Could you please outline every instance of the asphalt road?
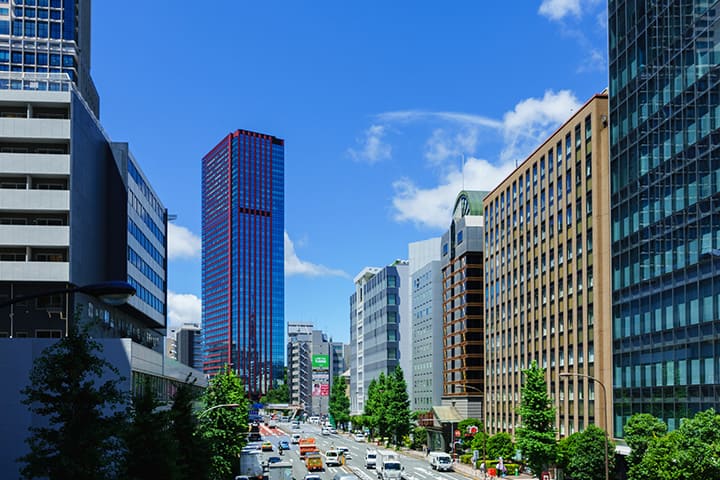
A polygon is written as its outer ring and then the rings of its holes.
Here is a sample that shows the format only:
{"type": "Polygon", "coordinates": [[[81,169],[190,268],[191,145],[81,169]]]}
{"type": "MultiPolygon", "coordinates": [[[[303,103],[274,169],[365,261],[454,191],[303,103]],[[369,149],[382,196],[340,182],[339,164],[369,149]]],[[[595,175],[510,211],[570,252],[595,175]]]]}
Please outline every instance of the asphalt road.
{"type": "MultiPolygon", "coordinates": [[[[322,480],[332,480],[337,473],[345,474],[352,473],[361,480],[377,480],[377,474],[375,469],[365,469],[365,453],[370,448],[378,449],[374,445],[363,442],[357,442],[348,436],[341,434],[321,435],[321,429],[318,425],[302,424],[300,430],[291,430],[290,424],[280,424],[278,429],[268,429],[263,431],[263,439],[271,441],[274,447],[274,452],[264,452],[265,457],[278,456],[277,447],[280,440],[287,440],[290,444],[290,433],[300,433],[303,438],[312,437],[316,439],[316,443],[322,454],[326,451],[336,447],[343,446],[348,448],[350,456],[343,467],[325,467],[324,471],[311,473],[318,474],[322,480]]],[[[467,480],[466,476],[453,472],[437,472],[432,469],[426,459],[407,456],[401,456],[401,462],[405,470],[403,479],[408,480],[467,480]]],[[[303,480],[308,473],[304,463],[299,457],[298,450],[298,445],[291,445],[291,450],[280,457],[285,461],[292,460],[293,466],[293,476],[295,480],[303,480]]]]}

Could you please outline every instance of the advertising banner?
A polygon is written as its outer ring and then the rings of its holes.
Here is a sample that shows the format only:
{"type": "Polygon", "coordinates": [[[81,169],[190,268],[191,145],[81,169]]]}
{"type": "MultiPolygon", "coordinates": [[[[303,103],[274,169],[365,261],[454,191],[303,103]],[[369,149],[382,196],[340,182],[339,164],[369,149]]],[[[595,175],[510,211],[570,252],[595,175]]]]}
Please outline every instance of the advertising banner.
{"type": "Polygon", "coordinates": [[[329,376],[328,372],[314,371],[312,375],[312,382],[313,386],[312,391],[312,397],[325,397],[329,396],[329,376]]]}
{"type": "Polygon", "coordinates": [[[326,370],[329,369],[329,355],[312,355],[312,369],[326,370]]]}

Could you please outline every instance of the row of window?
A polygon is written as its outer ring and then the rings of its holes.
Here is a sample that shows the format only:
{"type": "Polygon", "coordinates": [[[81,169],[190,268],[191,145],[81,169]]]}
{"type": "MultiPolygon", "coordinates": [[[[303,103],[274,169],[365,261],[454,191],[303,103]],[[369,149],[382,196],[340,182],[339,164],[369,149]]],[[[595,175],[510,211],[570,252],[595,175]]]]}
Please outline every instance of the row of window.
{"type": "Polygon", "coordinates": [[[155,271],[135,250],[128,246],[128,261],[133,265],[149,280],[156,286],[163,291],[165,290],[165,281],[162,276],[155,271]]]}
{"type": "Polygon", "coordinates": [[[140,200],[131,189],[128,193],[128,200],[131,207],[138,215],[154,236],[165,246],[165,238],[164,231],[155,222],[140,200]]]}
{"type": "Polygon", "coordinates": [[[136,290],[136,296],[142,300],[142,301],[161,314],[165,315],[165,306],[164,302],[151,293],[151,292],[130,275],[128,277],[128,281],[136,290]]]}
{"type": "Polygon", "coordinates": [[[156,247],[153,244],[150,240],[133,220],[128,219],[128,228],[129,232],[140,244],[159,266],[164,267],[164,257],[156,247]]]}
{"type": "Polygon", "coordinates": [[[129,160],[128,163],[128,174],[134,181],[148,202],[151,209],[154,210],[159,218],[164,218],[165,211],[161,204],[145,181],[139,170],[135,165],[133,161],[129,160]]]}

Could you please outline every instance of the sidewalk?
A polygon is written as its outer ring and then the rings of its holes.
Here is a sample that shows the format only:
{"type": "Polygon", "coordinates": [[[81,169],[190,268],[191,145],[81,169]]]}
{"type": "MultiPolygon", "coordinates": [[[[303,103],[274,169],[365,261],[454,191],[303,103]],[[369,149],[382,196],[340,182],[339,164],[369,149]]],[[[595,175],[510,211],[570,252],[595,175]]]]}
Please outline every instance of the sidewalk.
{"type": "MultiPolygon", "coordinates": [[[[482,474],[480,470],[474,469],[469,465],[457,462],[452,466],[455,472],[469,478],[476,480],[482,479],[482,474]]],[[[426,457],[424,453],[419,451],[402,449],[401,453],[407,456],[420,459],[425,459],[426,457]]],[[[508,474],[504,478],[508,480],[522,479],[523,480],[536,480],[536,477],[526,474],[512,475],[508,474]]],[[[488,479],[494,478],[496,479],[504,477],[488,477],[488,479]]]]}

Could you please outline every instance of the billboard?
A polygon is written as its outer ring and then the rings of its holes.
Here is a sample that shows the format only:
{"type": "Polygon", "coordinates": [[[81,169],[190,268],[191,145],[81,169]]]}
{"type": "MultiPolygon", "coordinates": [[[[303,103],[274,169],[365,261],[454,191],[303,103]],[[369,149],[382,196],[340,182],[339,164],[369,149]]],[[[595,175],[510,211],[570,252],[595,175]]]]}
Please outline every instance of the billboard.
{"type": "Polygon", "coordinates": [[[311,395],[314,397],[328,397],[330,392],[329,379],[329,373],[325,371],[314,371],[312,374],[312,391],[311,395]]]}
{"type": "Polygon", "coordinates": [[[318,369],[325,370],[329,369],[329,355],[313,355],[311,360],[312,364],[312,369],[318,369]]]}

